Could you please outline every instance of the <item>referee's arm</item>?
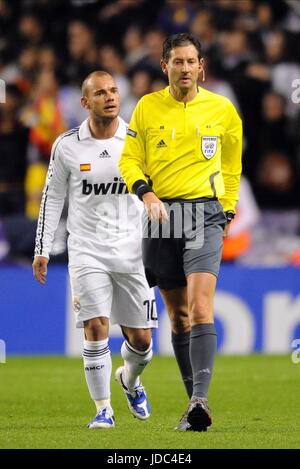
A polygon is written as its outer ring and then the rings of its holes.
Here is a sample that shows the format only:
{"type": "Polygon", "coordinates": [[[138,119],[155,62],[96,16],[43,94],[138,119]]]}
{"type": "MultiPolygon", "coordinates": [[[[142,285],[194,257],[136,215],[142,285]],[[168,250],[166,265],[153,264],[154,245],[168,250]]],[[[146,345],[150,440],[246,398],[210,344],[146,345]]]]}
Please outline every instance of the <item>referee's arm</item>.
{"type": "Polygon", "coordinates": [[[224,180],[225,191],[224,195],[219,198],[225,212],[230,211],[235,212],[235,208],[238,197],[238,191],[242,167],[242,122],[236,110],[232,104],[231,106],[229,120],[229,124],[223,139],[222,146],[221,164],[223,180],[224,180]]]}
{"type": "Polygon", "coordinates": [[[134,193],[143,201],[149,218],[153,220],[158,220],[162,222],[166,221],[168,217],[163,203],[157,198],[148,182],[148,180],[144,173],[145,169],[145,160],[146,148],[145,129],[143,123],[142,99],[140,100],[132,116],[127,133],[125,144],[119,163],[119,169],[124,180],[128,188],[129,192],[134,193]]]}
{"type": "Polygon", "coordinates": [[[136,192],[137,183],[147,185],[148,183],[147,179],[144,173],[145,161],[145,149],[146,145],[145,136],[145,129],[143,128],[142,109],[142,102],[140,101],[137,105],[131,118],[125,141],[125,143],[119,163],[119,169],[124,180],[128,188],[129,192],[134,193],[136,192]]]}

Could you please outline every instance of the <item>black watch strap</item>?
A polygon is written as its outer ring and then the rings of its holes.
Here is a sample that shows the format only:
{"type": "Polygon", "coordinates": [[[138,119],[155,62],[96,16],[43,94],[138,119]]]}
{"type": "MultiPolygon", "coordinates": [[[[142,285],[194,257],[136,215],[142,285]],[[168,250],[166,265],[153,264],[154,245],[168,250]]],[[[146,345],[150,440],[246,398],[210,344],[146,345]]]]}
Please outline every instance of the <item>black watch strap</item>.
{"type": "Polygon", "coordinates": [[[227,223],[229,223],[234,219],[235,215],[236,214],[232,211],[226,211],[225,214],[227,221],[227,223]]]}
{"type": "Polygon", "coordinates": [[[140,200],[142,200],[143,195],[146,193],[150,192],[154,192],[151,186],[148,184],[143,180],[139,180],[134,183],[132,188],[134,193],[137,195],[140,200]]]}

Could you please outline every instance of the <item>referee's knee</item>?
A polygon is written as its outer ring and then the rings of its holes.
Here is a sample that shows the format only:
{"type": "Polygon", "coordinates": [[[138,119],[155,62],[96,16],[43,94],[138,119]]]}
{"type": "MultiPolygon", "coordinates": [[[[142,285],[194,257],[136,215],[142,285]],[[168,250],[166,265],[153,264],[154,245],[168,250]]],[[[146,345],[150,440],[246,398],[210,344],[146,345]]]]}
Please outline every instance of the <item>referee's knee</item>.
{"type": "Polygon", "coordinates": [[[205,323],[209,323],[213,322],[213,309],[212,305],[208,302],[197,302],[199,303],[194,303],[191,308],[191,319],[192,325],[197,324],[205,323]]]}
{"type": "Polygon", "coordinates": [[[169,316],[171,324],[171,328],[173,333],[178,334],[188,332],[190,331],[190,320],[189,315],[187,311],[182,309],[175,309],[171,311],[169,311],[169,316]]]}
{"type": "Polygon", "coordinates": [[[172,332],[176,333],[174,334],[179,334],[187,332],[189,332],[191,328],[190,326],[190,322],[174,321],[172,323],[171,321],[171,326],[172,332]]]}

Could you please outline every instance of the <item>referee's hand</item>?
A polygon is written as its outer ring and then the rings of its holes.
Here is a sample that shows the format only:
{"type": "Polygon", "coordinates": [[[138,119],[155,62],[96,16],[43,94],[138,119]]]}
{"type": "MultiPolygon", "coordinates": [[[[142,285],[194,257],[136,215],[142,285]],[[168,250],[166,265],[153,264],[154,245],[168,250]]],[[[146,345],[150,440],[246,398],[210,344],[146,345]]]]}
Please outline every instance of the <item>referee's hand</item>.
{"type": "Polygon", "coordinates": [[[230,223],[227,223],[225,226],[223,234],[223,238],[226,238],[228,236],[230,227],[230,223]]]}
{"type": "Polygon", "coordinates": [[[44,284],[46,283],[47,269],[47,267],[49,260],[48,258],[41,256],[35,256],[32,266],[33,270],[33,274],[36,279],[39,283],[44,284]]]}
{"type": "Polygon", "coordinates": [[[168,215],[164,206],[163,202],[152,192],[148,192],[144,194],[142,198],[149,218],[154,221],[159,221],[162,223],[166,222],[168,219],[168,215]]]}

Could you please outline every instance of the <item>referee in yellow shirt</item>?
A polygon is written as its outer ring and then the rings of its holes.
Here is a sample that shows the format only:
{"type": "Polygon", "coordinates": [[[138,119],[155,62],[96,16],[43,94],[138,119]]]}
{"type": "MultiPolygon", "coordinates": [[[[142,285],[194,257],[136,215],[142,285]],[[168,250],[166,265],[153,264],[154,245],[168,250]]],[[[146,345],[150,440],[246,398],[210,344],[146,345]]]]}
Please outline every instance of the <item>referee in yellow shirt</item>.
{"type": "Polygon", "coordinates": [[[158,286],[167,308],[171,323],[173,348],[190,401],[187,409],[176,429],[180,430],[205,431],[212,423],[207,397],[217,345],[213,314],[213,299],[220,266],[223,238],[227,234],[230,221],[234,216],[241,170],[242,128],[241,120],[231,102],[226,98],[208,91],[198,86],[199,76],[204,77],[204,67],[200,44],[197,38],[186,32],[168,37],[164,42],[161,66],[169,81],[169,86],[162,90],[144,96],[138,103],[131,119],[119,167],[130,192],[135,192],[145,205],[147,221],[144,225],[143,244],[143,259],[149,286],[158,286]]]}

